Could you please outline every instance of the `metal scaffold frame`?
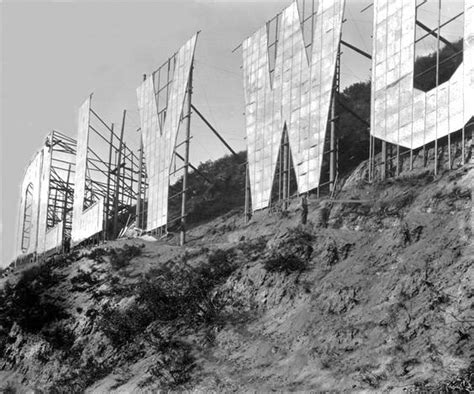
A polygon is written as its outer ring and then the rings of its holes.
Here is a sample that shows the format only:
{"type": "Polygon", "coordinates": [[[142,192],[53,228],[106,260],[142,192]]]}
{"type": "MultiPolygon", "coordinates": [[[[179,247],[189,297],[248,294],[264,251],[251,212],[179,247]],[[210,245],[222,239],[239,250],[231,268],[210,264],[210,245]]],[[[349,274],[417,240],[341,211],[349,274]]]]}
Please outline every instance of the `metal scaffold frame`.
{"type": "Polygon", "coordinates": [[[46,143],[49,147],[51,152],[51,161],[47,213],[47,230],[54,228],[58,223],[62,222],[62,237],[63,249],[66,249],[71,236],[74,187],[74,174],[75,168],[76,140],[57,131],[53,131],[48,137],[46,143]]]}
{"type": "Polygon", "coordinates": [[[126,145],[124,138],[127,111],[123,110],[122,120],[119,135],[114,130],[114,124],[107,124],[91,106],[90,111],[89,133],[97,137],[102,144],[93,147],[89,140],[87,151],[86,190],[84,204],[85,209],[92,204],[101,196],[104,200],[104,229],[101,236],[102,240],[118,238],[124,228],[136,221],[136,211],[134,207],[139,198],[139,186],[141,190],[146,189],[146,183],[143,171],[143,166],[140,166],[141,153],[137,154],[126,145]],[[108,159],[102,159],[104,155],[108,159]]]}

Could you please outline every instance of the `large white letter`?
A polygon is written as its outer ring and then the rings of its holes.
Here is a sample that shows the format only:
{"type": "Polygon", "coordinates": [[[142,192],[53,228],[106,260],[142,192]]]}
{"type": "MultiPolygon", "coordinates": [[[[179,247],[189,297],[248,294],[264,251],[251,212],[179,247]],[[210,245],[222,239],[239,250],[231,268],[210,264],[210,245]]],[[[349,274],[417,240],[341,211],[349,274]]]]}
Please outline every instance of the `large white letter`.
{"type": "Polygon", "coordinates": [[[147,230],[152,230],[167,224],[170,168],[183,108],[197,38],[197,33],[181,47],[176,57],[174,73],[170,87],[164,124],[160,127],[158,116],[153,77],[149,77],[141,84],[137,90],[138,103],[148,180],[148,197],[147,230]]]}
{"type": "Polygon", "coordinates": [[[374,35],[372,77],[372,107],[371,134],[378,138],[411,149],[415,149],[458,130],[462,128],[474,114],[473,106],[474,96],[474,6],[472,0],[464,1],[464,51],[463,62],[448,81],[426,93],[414,88],[413,82],[414,76],[416,15],[416,2],[412,0],[374,0],[374,35]]]}
{"type": "Polygon", "coordinates": [[[297,5],[296,1],[282,12],[278,41],[273,86],[271,86],[269,71],[267,28],[263,27],[243,43],[243,61],[246,114],[247,146],[253,211],[264,208],[269,204],[274,175],[283,129],[286,123],[299,191],[303,193],[315,188],[319,185],[325,138],[338,50],[340,41],[345,0],[320,0],[315,21],[312,51],[308,62],[297,5]]]}
{"type": "Polygon", "coordinates": [[[104,219],[104,201],[101,196],[96,202],[84,211],[84,204],[87,164],[90,112],[90,108],[91,98],[89,97],[81,106],[78,113],[78,125],[77,144],[75,174],[75,183],[71,239],[73,245],[77,244],[86,239],[102,231],[104,219]]]}

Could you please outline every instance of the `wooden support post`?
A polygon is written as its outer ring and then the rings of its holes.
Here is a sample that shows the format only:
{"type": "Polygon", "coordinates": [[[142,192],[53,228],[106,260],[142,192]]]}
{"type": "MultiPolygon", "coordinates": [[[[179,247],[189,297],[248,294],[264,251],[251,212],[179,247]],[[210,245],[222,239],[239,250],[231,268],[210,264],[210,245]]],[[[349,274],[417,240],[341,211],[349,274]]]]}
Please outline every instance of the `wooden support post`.
{"type": "Polygon", "coordinates": [[[335,106],[336,98],[336,91],[334,88],[332,96],[331,108],[330,135],[330,149],[329,178],[330,176],[329,183],[330,193],[334,191],[335,187],[336,165],[336,141],[335,132],[336,124],[335,126],[336,118],[336,104],[335,106]]]}
{"type": "Polygon", "coordinates": [[[381,167],[381,178],[383,181],[386,177],[387,161],[387,142],[382,140],[382,155],[381,162],[382,160],[381,167]]]}
{"type": "MultiPolygon", "coordinates": [[[[439,86],[440,58],[440,36],[441,14],[441,0],[438,0],[438,15],[437,36],[437,40],[436,63],[436,89],[439,86]]],[[[434,174],[437,175],[438,173],[438,88],[436,90],[436,128],[435,126],[436,134],[434,144],[434,174]]]]}
{"type": "Polygon", "coordinates": [[[370,183],[372,180],[372,148],[373,140],[372,135],[370,132],[370,128],[369,131],[369,162],[368,175],[368,179],[370,183]]]}
{"type": "Polygon", "coordinates": [[[138,190],[137,194],[136,211],[136,226],[141,229],[142,223],[140,223],[140,216],[142,207],[141,206],[142,201],[141,198],[142,182],[143,160],[143,137],[144,136],[140,135],[140,145],[138,171],[139,171],[138,176],[138,190]]]}
{"type": "Polygon", "coordinates": [[[113,230],[114,238],[117,237],[119,231],[118,226],[118,213],[120,193],[120,183],[121,179],[120,177],[121,169],[122,151],[124,130],[125,126],[126,110],[124,110],[123,113],[121,132],[119,142],[118,155],[116,163],[116,169],[115,167],[116,172],[115,177],[116,181],[115,185],[114,202],[113,212],[114,210],[113,223],[113,230]]]}
{"type": "Polygon", "coordinates": [[[192,64],[191,67],[187,87],[186,106],[185,127],[186,132],[185,141],[184,168],[182,191],[181,212],[181,222],[180,241],[180,245],[183,246],[186,241],[186,205],[187,183],[188,174],[189,158],[189,151],[191,119],[192,93],[192,86],[193,68],[192,64]]]}
{"type": "Polygon", "coordinates": [[[65,192],[63,208],[62,217],[62,222],[63,226],[62,231],[62,249],[63,253],[66,252],[65,247],[66,230],[67,212],[67,205],[69,193],[69,187],[71,168],[71,164],[69,164],[68,168],[68,172],[66,180],[66,188],[65,192]]]}
{"type": "Polygon", "coordinates": [[[251,217],[250,206],[250,188],[249,169],[249,165],[247,161],[246,165],[245,188],[245,206],[244,210],[245,218],[245,223],[248,223],[251,217]]]}
{"type": "Polygon", "coordinates": [[[278,196],[278,201],[280,201],[282,200],[282,196],[283,190],[282,192],[283,173],[283,153],[282,146],[280,146],[279,155],[279,178],[278,183],[279,181],[278,196]]]}
{"type": "Polygon", "coordinates": [[[289,186],[288,188],[289,180],[289,150],[288,135],[287,130],[285,125],[284,131],[283,144],[283,192],[282,196],[283,200],[283,208],[287,210],[289,193],[288,192],[289,186]]]}
{"type": "Polygon", "coordinates": [[[110,128],[111,132],[110,137],[109,146],[108,165],[107,170],[108,174],[107,178],[106,195],[105,204],[104,231],[103,237],[104,241],[108,239],[108,226],[110,214],[110,207],[111,197],[110,199],[111,190],[110,192],[112,158],[113,147],[114,137],[114,124],[112,123],[110,128]]]}

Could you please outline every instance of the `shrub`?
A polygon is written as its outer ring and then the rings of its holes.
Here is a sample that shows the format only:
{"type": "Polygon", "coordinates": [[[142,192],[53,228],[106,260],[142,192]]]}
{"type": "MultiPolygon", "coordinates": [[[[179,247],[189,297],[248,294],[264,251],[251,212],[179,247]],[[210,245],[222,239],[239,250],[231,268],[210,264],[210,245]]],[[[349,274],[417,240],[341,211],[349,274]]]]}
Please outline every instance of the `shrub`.
{"type": "Polygon", "coordinates": [[[62,325],[58,325],[48,330],[43,330],[43,336],[54,349],[66,351],[70,349],[73,345],[76,339],[74,332],[70,329],[62,325]]]}
{"type": "Polygon", "coordinates": [[[130,245],[125,244],[123,248],[115,249],[110,250],[110,262],[113,268],[117,270],[124,268],[130,263],[131,259],[141,254],[141,247],[134,245],[128,246],[130,245]]]}
{"type": "Polygon", "coordinates": [[[99,327],[102,331],[111,341],[114,346],[119,347],[130,341],[147,327],[152,322],[153,317],[147,309],[135,304],[126,309],[114,308],[107,306],[103,309],[101,317],[99,321],[99,327]]]}
{"type": "Polygon", "coordinates": [[[79,285],[83,284],[92,285],[97,282],[95,281],[90,272],[80,271],[79,270],[78,274],[70,279],[71,284],[76,285],[80,284],[79,285]]]}
{"type": "Polygon", "coordinates": [[[266,249],[267,243],[267,239],[262,236],[255,239],[240,243],[238,247],[243,253],[246,259],[250,261],[254,261],[258,259],[261,254],[266,249]]]}
{"type": "Polygon", "coordinates": [[[179,322],[180,327],[194,330],[202,324],[212,324],[218,318],[222,305],[215,300],[214,288],[224,282],[235,269],[234,258],[235,252],[231,250],[217,250],[210,254],[207,262],[194,268],[179,262],[152,269],[136,284],[136,292],[137,296],[134,305],[124,310],[108,307],[104,309],[100,322],[100,328],[115,346],[120,346],[141,333],[153,322],[163,325],[179,322]]]}
{"type": "Polygon", "coordinates": [[[288,274],[295,272],[300,272],[304,271],[307,267],[307,263],[297,256],[293,255],[283,255],[278,253],[271,256],[265,261],[264,266],[265,269],[270,272],[276,272],[288,274]]]}
{"type": "Polygon", "coordinates": [[[98,247],[98,248],[93,249],[90,253],[88,257],[93,260],[99,263],[104,261],[103,260],[102,257],[108,255],[109,253],[107,249],[102,248],[98,247]]]}
{"type": "Polygon", "coordinates": [[[20,279],[15,286],[6,286],[1,295],[0,312],[0,320],[9,328],[14,321],[23,329],[30,332],[36,333],[40,332],[43,327],[52,322],[63,318],[67,316],[62,306],[58,303],[46,301],[43,298],[42,293],[49,288],[57,284],[59,279],[52,271],[50,265],[38,265],[24,271],[20,279]]]}
{"type": "Polygon", "coordinates": [[[159,379],[162,387],[169,389],[174,389],[190,380],[191,373],[195,366],[194,359],[191,354],[191,346],[183,341],[171,340],[163,340],[156,346],[156,350],[159,355],[156,359],[155,362],[148,370],[151,375],[159,379]]]}

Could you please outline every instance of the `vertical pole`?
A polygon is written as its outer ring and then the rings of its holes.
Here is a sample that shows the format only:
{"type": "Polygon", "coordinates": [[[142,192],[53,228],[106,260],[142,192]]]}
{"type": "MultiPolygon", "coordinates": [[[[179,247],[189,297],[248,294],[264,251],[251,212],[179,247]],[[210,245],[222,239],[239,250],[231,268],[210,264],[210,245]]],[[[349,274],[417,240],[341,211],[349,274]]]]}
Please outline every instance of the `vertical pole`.
{"type": "Polygon", "coordinates": [[[143,141],[142,134],[140,134],[140,147],[139,154],[138,175],[138,190],[137,194],[136,211],[136,225],[139,229],[141,225],[140,221],[141,207],[141,200],[142,180],[143,158],[143,141]]]}
{"type": "Polygon", "coordinates": [[[397,167],[395,171],[397,177],[398,176],[400,175],[400,145],[397,144],[397,167]]]}
{"type": "Polygon", "coordinates": [[[336,62],[336,71],[333,84],[332,97],[331,106],[331,110],[330,141],[330,177],[329,182],[330,180],[329,188],[331,194],[335,188],[336,170],[337,172],[336,159],[336,97],[339,92],[340,72],[340,48],[339,46],[336,62]]]}
{"type": "Polygon", "coordinates": [[[112,159],[112,155],[114,136],[113,129],[114,131],[114,123],[111,124],[111,129],[109,145],[108,166],[107,188],[105,206],[104,230],[104,242],[107,238],[108,232],[108,221],[110,214],[110,193],[111,173],[112,159]]]}
{"type": "Polygon", "coordinates": [[[187,100],[186,107],[187,105],[185,120],[185,126],[186,132],[185,143],[184,166],[183,182],[181,208],[181,222],[180,241],[180,245],[183,246],[186,241],[186,203],[187,183],[189,160],[189,148],[190,136],[191,114],[191,107],[192,99],[191,101],[192,91],[192,83],[193,69],[194,65],[192,63],[191,67],[187,87],[187,100]]]}
{"type": "Polygon", "coordinates": [[[62,242],[63,252],[65,252],[64,247],[65,238],[66,234],[66,230],[67,210],[67,204],[69,193],[69,187],[71,168],[71,164],[69,164],[68,168],[68,172],[66,180],[66,188],[65,192],[63,208],[62,217],[63,228],[62,229],[62,242]]]}
{"type": "Polygon", "coordinates": [[[249,222],[251,216],[250,211],[250,190],[249,169],[249,165],[247,161],[246,165],[245,186],[245,223],[249,222]]]}
{"type": "Polygon", "coordinates": [[[120,191],[120,200],[121,206],[125,206],[126,194],[126,162],[127,158],[126,154],[127,150],[126,143],[124,143],[122,147],[122,153],[123,169],[121,173],[121,181],[122,183],[120,191]]]}
{"type": "Polygon", "coordinates": [[[134,176],[133,170],[134,168],[134,157],[132,153],[133,153],[131,150],[130,156],[130,160],[131,160],[129,173],[130,179],[130,190],[128,198],[129,204],[132,205],[133,201],[133,194],[134,176]]]}
{"type": "Polygon", "coordinates": [[[278,196],[278,200],[281,201],[283,196],[282,184],[283,180],[283,154],[282,145],[280,146],[279,157],[279,183],[278,196]]]}
{"type": "Polygon", "coordinates": [[[465,126],[463,126],[462,130],[461,147],[461,152],[462,156],[461,165],[464,166],[465,164],[465,126]]]}
{"type": "Polygon", "coordinates": [[[53,206],[54,207],[53,210],[52,225],[53,227],[56,223],[56,213],[57,205],[58,189],[59,185],[57,183],[56,187],[54,199],[53,206]]]}
{"type": "Polygon", "coordinates": [[[369,160],[368,177],[369,182],[373,181],[372,180],[372,142],[373,144],[372,136],[369,129],[369,160]]]}
{"type": "Polygon", "coordinates": [[[434,174],[437,175],[438,173],[438,93],[439,79],[439,75],[440,67],[439,69],[440,55],[440,42],[441,8],[441,0],[438,0],[438,14],[437,37],[437,41],[436,64],[436,125],[435,129],[436,133],[435,137],[434,154],[435,152],[434,161],[434,174]]]}
{"type": "MultiPolygon", "coordinates": [[[[288,203],[287,206],[289,203],[291,187],[291,162],[292,164],[291,157],[291,151],[289,141],[288,131],[287,133],[287,149],[288,157],[287,161],[288,165],[288,171],[287,190],[287,199],[288,203]]],[[[287,208],[287,207],[288,206],[284,207],[287,208]]]]}
{"type": "Polygon", "coordinates": [[[287,207],[288,192],[289,176],[288,150],[288,139],[286,125],[285,126],[284,130],[283,143],[283,196],[282,194],[283,200],[283,206],[285,210],[287,207]]]}
{"type": "Polygon", "coordinates": [[[331,109],[330,140],[330,165],[329,172],[330,180],[329,178],[330,184],[330,192],[332,193],[335,187],[334,181],[335,181],[336,154],[335,149],[335,118],[336,114],[335,105],[335,89],[333,89],[332,100],[331,105],[331,109]]]}
{"type": "Polygon", "coordinates": [[[125,127],[126,109],[123,112],[121,131],[119,142],[118,152],[118,156],[116,164],[116,180],[114,198],[114,208],[113,227],[114,239],[118,234],[118,211],[120,192],[120,169],[122,157],[122,149],[124,129],[125,127]]]}
{"type": "Polygon", "coordinates": [[[452,169],[451,160],[451,136],[452,135],[448,134],[448,169],[450,170],[452,169]]]}
{"type": "Polygon", "coordinates": [[[386,173],[387,151],[387,145],[386,141],[382,140],[382,154],[381,173],[381,178],[383,181],[386,177],[386,173]]]}

